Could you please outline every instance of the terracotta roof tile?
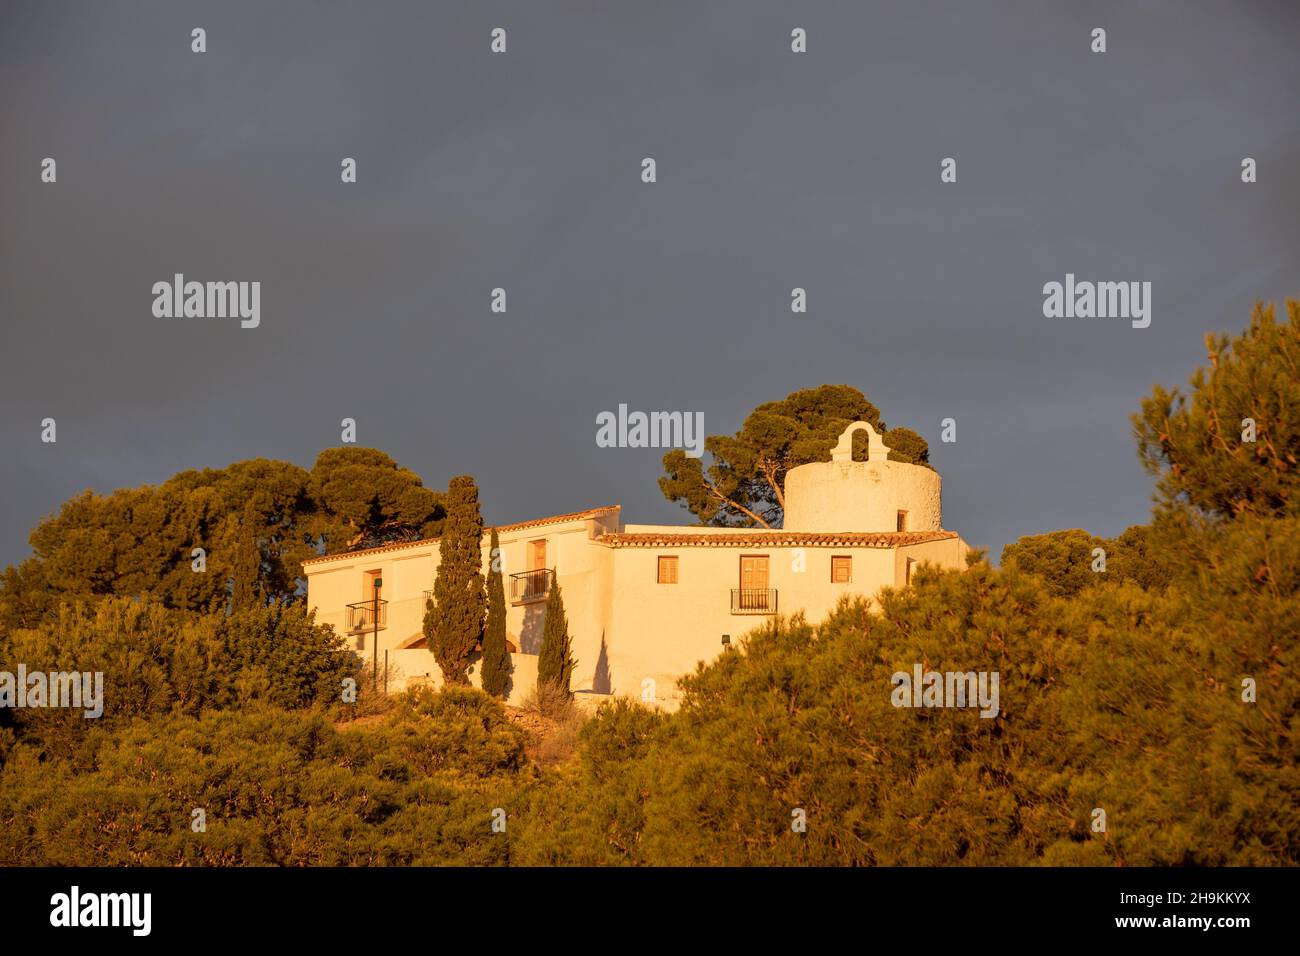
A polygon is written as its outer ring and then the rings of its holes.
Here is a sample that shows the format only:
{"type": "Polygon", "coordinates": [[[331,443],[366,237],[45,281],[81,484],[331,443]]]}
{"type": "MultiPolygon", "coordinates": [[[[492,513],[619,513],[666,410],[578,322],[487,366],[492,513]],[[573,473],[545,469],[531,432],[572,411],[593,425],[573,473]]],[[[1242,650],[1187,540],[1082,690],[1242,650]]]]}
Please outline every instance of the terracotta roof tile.
{"type": "MultiPolygon", "coordinates": [[[[485,526],[485,535],[495,526],[499,533],[526,529],[565,522],[594,518],[620,509],[620,505],[610,505],[577,512],[557,515],[505,525],[485,526]]],[[[405,549],[431,545],[436,543],[441,539],[435,538],[399,542],[371,548],[342,552],[305,559],[303,565],[315,564],[329,561],[362,557],[405,549]]]]}
{"type": "MultiPolygon", "coordinates": [[[[620,510],[621,506],[617,505],[609,505],[596,508],[505,525],[499,525],[495,526],[498,532],[502,532],[527,529],[532,527],[578,520],[585,520],[620,510]]],[[[490,530],[491,526],[487,526],[484,530],[490,530]]]]}
{"type": "Polygon", "coordinates": [[[882,548],[891,548],[957,538],[957,532],[948,531],[916,532],[850,532],[822,533],[776,530],[756,530],[742,533],[677,533],[667,532],[607,533],[597,537],[596,541],[611,547],[761,547],[824,546],[882,548]]]}

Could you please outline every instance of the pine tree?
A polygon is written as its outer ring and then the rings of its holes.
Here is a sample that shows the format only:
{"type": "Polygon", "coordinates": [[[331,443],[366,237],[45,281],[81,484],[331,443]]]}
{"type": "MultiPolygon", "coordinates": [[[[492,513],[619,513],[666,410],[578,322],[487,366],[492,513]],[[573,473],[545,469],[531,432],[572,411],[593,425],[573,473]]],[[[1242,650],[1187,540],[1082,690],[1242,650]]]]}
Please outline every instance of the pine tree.
{"type": "MultiPolygon", "coordinates": [[[[847,385],[826,385],[797,391],[779,401],[763,403],[750,413],[737,434],[707,436],[704,445],[713,462],[706,469],[701,458],[692,457],[679,447],[668,452],[663,459],[665,474],[658,483],[666,499],[683,505],[704,524],[727,527],[780,527],[784,519],[784,484],[787,471],[805,463],[826,461],[844,429],[855,420],[867,421],[881,433],[889,449],[888,459],[928,467],[929,448],[923,436],[907,428],[887,429],[879,411],[859,390],[847,385]]],[[[860,461],[868,443],[864,432],[854,435],[854,458],[860,461]]]]}
{"type": "Polygon", "coordinates": [[[478,491],[472,476],[458,476],[451,480],[447,495],[447,512],[440,543],[440,561],[434,587],[434,599],[424,618],[424,634],[447,683],[468,684],[467,671],[470,657],[481,641],[484,627],[485,603],[484,578],[481,572],[481,542],[483,526],[478,503],[478,491]]]}
{"type": "Polygon", "coordinates": [[[232,561],[232,609],[236,611],[246,610],[258,606],[261,602],[260,586],[262,567],[262,558],[258,537],[258,515],[251,501],[246,504],[242,520],[237,525],[235,546],[232,561]]]}
{"type": "Polygon", "coordinates": [[[1300,359],[1300,300],[1286,301],[1287,320],[1278,322],[1273,304],[1256,303],[1249,328],[1237,336],[1207,335],[1208,366],[1196,369],[1187,392],[1157,386],[1132,420],[1143,466],[1157,478],[1157,499],[1161,511],[1187,511],[1216,520],[1233,520],[1242,516],[1279,517],[1300,513],[1300,359]]]}
{"type": "Polygon", "coordinates": [[[539,654],[537,683],[539,699],[550,690],[557,689],[567,698],[572,696],[570,684],[572,672],[576,662],[571,658],[571,637],[569,633],[560,587],[557,580],[552,585],[546,602],[542,642],[539,654]]]}
{"type": "Polygon", "coordinates": [[[482,667],[482,688],[486,693],[495,697],[505,696],[510,667],[510,662],[507,645],[506,608],[497,530],[493,529],[491,534],[490,555],[490,565],[487,583],[488,606],[486,627],[483,640],[482,667]]]}

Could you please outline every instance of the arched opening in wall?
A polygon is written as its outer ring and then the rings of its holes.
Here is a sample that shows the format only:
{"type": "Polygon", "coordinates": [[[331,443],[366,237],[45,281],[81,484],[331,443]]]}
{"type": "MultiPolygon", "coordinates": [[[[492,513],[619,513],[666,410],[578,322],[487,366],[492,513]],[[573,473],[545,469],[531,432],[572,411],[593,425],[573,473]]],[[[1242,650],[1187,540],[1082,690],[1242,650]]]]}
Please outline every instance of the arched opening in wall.
{"type": "Polygon", "coordinates": [[[870,460],[869,449],[869,437],[868,432],[864,429],[857,429],[852,436],[852,461],[857,462],[865,462],[870,460]]]}
{"type": "Polygon", "coordinates": [[[857,421],[847,425],[831,452],[831,460],[842,463],[859,460],[885,460],[888,456],[888,447],[874,425],[865,421],[857,421]]]}

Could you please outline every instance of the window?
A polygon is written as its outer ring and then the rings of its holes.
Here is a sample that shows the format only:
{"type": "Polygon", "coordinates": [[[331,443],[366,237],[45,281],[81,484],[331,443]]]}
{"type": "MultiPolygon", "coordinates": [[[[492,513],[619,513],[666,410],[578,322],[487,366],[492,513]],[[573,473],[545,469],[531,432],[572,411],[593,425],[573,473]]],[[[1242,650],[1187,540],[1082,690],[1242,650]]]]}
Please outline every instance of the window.
{"type": "Polygon", "coordinates": [[[915,560],[909,557],[905,559],[904,580],[905,585],[911,585],[912,571],[915,560]]]}
{"type": "Polygon", "coordinates": [[[740,586],[742,591],[765,592],[768,587],[769,577],[769,557],[765,555],[750,555],[740,557],[740,586]]]}
{"type": "Polygon", "coordinates": [[[903,532],[907,530],[907,522],[908,512],[903,510],[897,512],[897,532],[903,532]]]}
{"type": "Polygon", "coordinates": [[[678,583],[678,556],[659,556],[657,570],[657,583],[664,584],[674,584],[678,583]]]}
{"type": "Polygon", "coordinates": [[[833,556],[831,560],[831,583],[847,583],[851,582],[852,576],[852,560],[851,556],[833,556]]]}
{"type": "Polygon", "coordinates": [[[347,629],[350,634],[357,635],[357,650],[365,650],[364,634],[380,629],[386,629],[386,609],[388,602],[382,595],[381,569],[369,569],[363,571],[361,576],[362,594],[359,601],[347,605],[347,629]]]}
{"type": "Polygon", "coordinates": [[[732,613],[775,613],[776,590],[769,590],[769,555],[741,555],[740,560],[740,587],[732,593],[732,613]]]}
{"type": "Polygon", "coordinates": [[[546,539],[538,539],[530,542],[530,566],[528,570],[533,571],[539,571],[547,569],[547,544],[546,539]]]}

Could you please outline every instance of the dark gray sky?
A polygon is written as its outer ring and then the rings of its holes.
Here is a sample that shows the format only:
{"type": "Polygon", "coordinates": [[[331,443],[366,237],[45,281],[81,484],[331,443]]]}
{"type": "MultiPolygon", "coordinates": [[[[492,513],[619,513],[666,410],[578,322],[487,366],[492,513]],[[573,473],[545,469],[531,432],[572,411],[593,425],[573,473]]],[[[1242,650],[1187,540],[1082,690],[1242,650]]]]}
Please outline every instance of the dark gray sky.
{"type": "Polygon", "coordinates": [[[1253,299],[1300,295],[1300,4],[1287,2],[697,3],[18,3],[0,5],[0,438],[4,452],[0,563],[25,557],[29,529],[74,493],[162,481],[177,471],[265,455],[309,466],[353,416],[360,444],[382,448],[436,487],[466,471],[479,479],[487,521],[504,522],[617,501],[629,522],[688,522],[657,490],[660,450],[597,448],[595,415],[608,409],[703,411],[707,433],[733,432],[755,405],[822,382],[859,386],[893,425],[925,434],[944,482],[944,525],[995,553],[1020,535],[1079,525],[1108,536],[1148,515],[1151,483],[1136,459],[1128,418],[1154,383],[1181,384],[1203,357],[1203,333],[1245,327],[1253,299]],[[1070,272],[1083,279],[1152,281],[1153,324],[1043,318],[1041,286],[1070,272]],[[244,331],[235,319],[155,319],[150,286],[179,272],[194,280],[261,280],[262,326],[244,331]],[[809,290],[809,314],[789,312],[793,286],[809,290]],[[359,183],[340,184],[342,157],[358,158],[359,183]],[[508,314],[488,312],[492,287],[508,289],[508,314]],[[490,54],[489,31],[506,27],[510,52],[490,54]],[[958,420],[958,443],[940,444],[940,419],[958,420]],[[1092,27],[1108,29],[1108,53],[1089,52],[1092,27]],[[940,184],[939,162],[957,158],[958,183],[940,184]],[[1239,182],[1242,157],[1258,160],[1258,183],[1239,182]],[[809,53],[789,52],[794,26],[808,30],[809,53]],[[658,183],[640,183],[642,157],[658,160],[658,183]],[[57,159],[58,184],[39,182],[43,157],[57,159]],[[40,421],[57,419],[58,444],[41,444],[40,421]],[[194,26],[207,29],[208,53],[189,51],[194,26]]]}

